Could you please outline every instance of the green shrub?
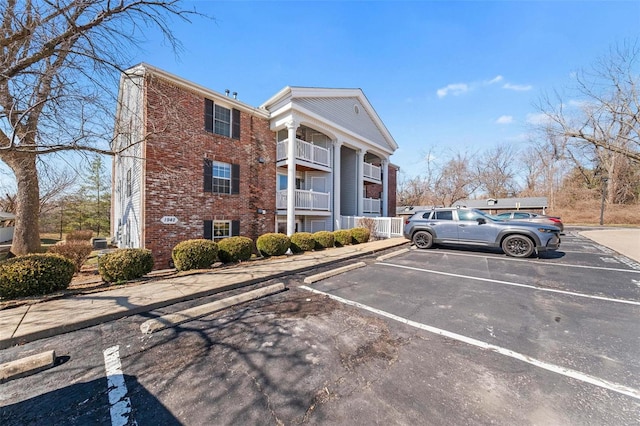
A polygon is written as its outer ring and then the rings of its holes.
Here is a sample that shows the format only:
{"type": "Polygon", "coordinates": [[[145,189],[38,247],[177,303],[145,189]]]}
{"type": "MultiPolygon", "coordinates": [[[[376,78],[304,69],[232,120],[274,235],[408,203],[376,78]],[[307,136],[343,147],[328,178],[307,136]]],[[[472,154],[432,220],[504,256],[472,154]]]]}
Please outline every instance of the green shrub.
{"type": "Polygon", "coordinates": [[[328,231],[319,231],[312,234],[314,239],[316,243],[314,248],[321,250],[321,249],[334,247],[334,237],[332,232],[328,231]]]}
{"type": "Polygon", "coordinates": [[[70,240],[51,246],[48,250],[49,253],[59,254],[73,262],[75,267],[75,271],[78,272],[93,250],[92,245],[86,241],[80,240],[70,240]]]}
{"type": "Polygon", "coordinates": [[[10,259],[0,263],[0,298],[9,298],[44,295],[68,288],[75,272],[75,267],[72,261],[58,254],[31,254],[10,259]]]}
{"type": "Polygon", "coordinates": [[[149,273],[153,268],[154,262],[152,252],[146,249],[119,249],[100,256],[98,262],[98,271],[103,280],[110,283],[127,281],[137,279],[149,273]]]}
{"type": "Polygon", "coordinates": [[[183,271],[195,269],[201,269],[210,268],[216,259],[218,251],[217,243],[213,241],[205,239],[193,239],[180,242],[172,249],[172,258],[174,265],[178,271],[183,271]]]}
{"type": "Polygon", "coordinates": [[[354,244],[365,243],[369,241],[371,235],[369,229],[360,227],[361,228],[355,228],[351,229],[352,239],[352,240],[354,244]]]}
{"type": "Polygon", "coordinates": [[[291,243],[291,250],[295,253],[299,253],[312,250],[315,248],[316,242],[312,234],[307,232],[297,232],[292,235],[290,239],[291,243]]]}
{"type": "Polygon", "coordinates": [[[260,254],[265,257],[284,255],[290,247],[291,243],[290,239],[285,234],[279,233],[266,233],[257,238],[256,245],[257,249],[260,254]]]}
{"type": "Polygon", "coordinates": [[[347,230],[343,229],[341,230],[337,230],[333,232],[334,238],[334,242],[336,247],[340,247],[351,244],[352,242],[352,234],[350,230],[347,230]]]}
{"type": "Polygon", "coordinates": [[[225,238],[219,241],[218,242],[218,258],[224,263],[228,263],[249,260],[253,252],[254,244],[249,237],[235,236],[233,237],[225,238]]]}
{"type": "Polygon", "coordinates": [[[90,241],[93,235],[93,231],[91,230],[76,230],[70,232],[66,234],[66,238],[65,236],[66,241],[90,241]]]}

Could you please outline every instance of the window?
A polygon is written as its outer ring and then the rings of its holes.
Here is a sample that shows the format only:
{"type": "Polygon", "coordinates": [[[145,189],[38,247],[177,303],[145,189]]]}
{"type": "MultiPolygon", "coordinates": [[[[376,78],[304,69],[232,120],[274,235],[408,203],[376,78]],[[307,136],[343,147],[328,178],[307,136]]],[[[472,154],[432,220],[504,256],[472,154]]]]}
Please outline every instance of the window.
{"type": "Polygon", "coordinates": [[[204,232],[203,234],[205,239],[214,240],[219,240],[221,239],[239,235],[239,221],[232,220],[234,221],[224,220],[220,221],[204,220],[204,232]]]}
{"type": "Polygon", "coordinates": [[[219,193],[230,193],[231,185],[231,165],[229,164],[217,162],[212,162],[212,192],[219,193]]]}
{"type": "Polygon", "coordinates": [[[231,113],[230,109],[225,108],[215,104],[214,129],[214,133],[225,136],[231,136],[230,128],[231,130],[231,113]]]}
{"type": "Polygon", "coordinates": [[[204,191],[209,192],[223,194],[239,194],[240,167],[236,164],[232,164],[204,159],[204,191]]]}
{"type": "Polygon", "coordinates": [[[530,218],[530,214],[528,213],[524,213],[514,212],[513,217],[515,219],[528,219],[530,218]]]}
{"type": "Polygon", "coordinates": [[[436,211],[434,215],[434,218],[438,220],[453,220],[453,218],[452,211],[448,210],[444,210],[446,211],[436,211]]]}
{"type": "Polygon", "coordinates": [[[483,218],[483,216],[476,212],[471,210],[458,210],[458,215],[460,220],[469,221],[475,221],[480,218],[483,218]]]}
{"type": "Polygon", "coordinates": [[[277,189],[278,191],[287,189],[288,185],[288,176],[283,174],[278,174],[277,189]]]}
{"type": "MultiPolygon", "coordinates": [[[[278,174],[277,177],[277,190],[279,191],[288,189],[288,175],[284,174],[278,174]]],[[[299,189],[304,189],[304,179],[296,177],[296,181],[295,179],[296,184],[295,188],[301,190],[299,189]]]]}
{"type": "Polygon", "coordinates": [[[208,99],[205,99],[205,130],[212,133],[236,139],[240,139],[240,111],[236,109],[230,109],[223,106],[219,105],[208,99]]]}
{"type": "Polygon", "coordinates": [[[126,195],[127,197],[131,197],[132,195],[132,176],[131,169],[129,169],[127,170],[126,181],[126,195]]]}

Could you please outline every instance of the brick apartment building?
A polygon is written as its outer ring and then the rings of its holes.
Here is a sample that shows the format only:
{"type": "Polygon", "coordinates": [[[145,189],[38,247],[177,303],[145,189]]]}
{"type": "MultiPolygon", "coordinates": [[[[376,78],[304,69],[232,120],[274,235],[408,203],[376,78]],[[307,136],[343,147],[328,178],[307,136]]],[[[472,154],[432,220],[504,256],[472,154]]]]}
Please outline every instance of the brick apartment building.
{"type": "Polygon", "coordinates": [[[123,73],[120,83],[116,127],[112,180],[112,235],[118,247],[148,248],[153,252],[157,268],[170,267],[172,248],[181,241],[196,238],[218,239],[241,234],[254,239],[267,232],[282,232],[290,235],[295,232],[340,229],[342,216],[395,216],[397,167],[388,160],[398,146],[360,89],[286,87],[258,108],[237,100],[235,95],[219,93],[146,64],[141,64],[123,73]]]}

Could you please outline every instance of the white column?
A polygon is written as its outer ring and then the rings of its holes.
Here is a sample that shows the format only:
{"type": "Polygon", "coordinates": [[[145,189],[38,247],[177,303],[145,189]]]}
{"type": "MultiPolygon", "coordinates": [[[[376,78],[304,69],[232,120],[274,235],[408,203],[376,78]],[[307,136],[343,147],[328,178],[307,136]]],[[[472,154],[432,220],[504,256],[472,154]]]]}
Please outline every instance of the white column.
{"type": "Polygon", "coordinates": [[[341,208],[341,194],[340,190],[341,186],[341,150],[342,142],[337,141],[333,141],[333,207],[334,229],[341,229],[341,220],[340,216],[341,208]]]}
{"type": "Polygon", "coordinates": [[[357,216],[363,216],[363,203],[364,181],[363,177],[364,159],[365,154],[364,150],[357,150],[357,191],[358,195],[357,200],[357,216]]]}
{"type": "Polygon", "coordinates": [[[288,135],[287,164],[288,169],[287,192],[287,235],[290,236],[295,233],[295,197],[296,165],[295,153],[296,149],[296,130],[298,127],[298,123],[293,120],[287,123],[288,135]]]}
{"type": "Polygon", "coordinates": [[[382,171],[383,175],[382,186],[383,190],[382,191],[382,216],[385,217],[389,216],[388,211],[388,169],[389,163],[386,159],[382,161],[382,171]]]}

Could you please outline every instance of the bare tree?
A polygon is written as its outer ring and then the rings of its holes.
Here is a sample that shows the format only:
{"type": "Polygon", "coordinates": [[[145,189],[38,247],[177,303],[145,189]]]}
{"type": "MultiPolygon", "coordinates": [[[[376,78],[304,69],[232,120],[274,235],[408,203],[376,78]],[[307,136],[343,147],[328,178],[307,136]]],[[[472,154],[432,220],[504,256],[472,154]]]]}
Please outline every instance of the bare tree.
{"type": "Polygon", "coordinates": [[[476,162],[478,183],[487,196],[495,198],[503,198],[516,193],[518,188],[515,177],[514,160],[517,156],[517,152],[513,145],[501,144],[487,150],[480,157],[476,162]]]}
{"type": "Polygon", "coordinates": [[[429,200],[430,190],[428,182],[426,178],[421,176],[408,177],[404,176],[399,182],[397,192],[397,201],[399,205],[406,206],[412,206],[427,205],[429,200]]]}
{"type": "Polygon", "coordinates": [[[433,195],[438,205],[451,206],[456,202],[470,197],[480,186],[477,175],[474,171],[471,162],[471,158],[475,156],[466,153],[457,153],[443,164],[433,182],[433,195]]]}
{"type": "Polygon", "coordinates": [[[578,149],[595,164],[595,168],[601,168],[609,180],[608,203],[620,202],[627,197],[615,195],[626,192],[620,188],[628,187],[628,182],[624,182],[624,177],[629,175],[625,170],[630,161],[640,164],[640,45],[628,43],[612,48],[609,54],[595,63],[591,69],[576,74],[575,85],[575,98],[568,100],[556,92],[555,100],[548,97],[541,100],[539,107],[549,119],[544,125],[553,132],[555,137],[565,140],[569,155],[576,155],[578,149]]]}
{"type": "Polygon", "coordinates": [[[567,101],[557,94],[557,99],[544,98],[539,106],[553,124],[557,133],[577,143],[586,144],[628,157],[636,161],[640,161],[640,95],[639,91],[640,77],[639,63],[640,59],[640,47],[636,44],[626,44],[611,49],[609,55],[601,59],[588,71],[583,71],[576,74],[576,94],[579,98],[567,101]],[[577,107],[577,111],[571,108],[572,104],[577,107]]]}
{"type": "Polygon", "coordinates": [[[134,51],[139,40],[135,37],[148,28],[159,29],[174,49],[179,47],[170,30],[170,18],[186,19],[191,13],[180,8],[178,0],[60,0],[53,2],[42,0],[4,0],[0,6],[1,31],[0,38],[0,158],[13,172],[17,181],[16,220],[12,252],[18,254],[39,251],[39,219],[40,187],[36,165],[38,156],[73,150],[110,154],[110,140],[113,135],[111,114],[115,108],[114,93],[120,71],[128,65],[127,52],[134,51]]]}
{"type": "Polygon", "coordinates": [[[47,167],[45,168],[40,168],[39,179],[40,183],[40,206],[39,213],[44,214],[56,208],[57,204],[56,200],[75,186],[77,179],[77,174],[67,169],[62,169],[47,167]]]}

